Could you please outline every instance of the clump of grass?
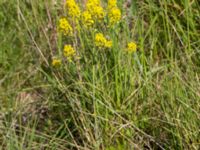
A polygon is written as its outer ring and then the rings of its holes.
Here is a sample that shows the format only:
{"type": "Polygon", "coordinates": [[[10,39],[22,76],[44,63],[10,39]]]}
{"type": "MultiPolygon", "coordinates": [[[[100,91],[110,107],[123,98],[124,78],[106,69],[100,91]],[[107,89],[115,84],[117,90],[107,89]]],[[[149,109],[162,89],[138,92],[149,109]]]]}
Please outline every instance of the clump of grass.
{"type": "MultiPolygon", "coordinates": [[[[70,18],[65,4],[57,1],[18,1],[0,2],[0,28],[0,78],[0,122],[0,141],[2,149],[103,149],[109,150],[118,149],[199,149],[200,104],[199,87],[199,48],[200,28],[199,21],[200,9],[197,1],[165,1],[155,2],[151,0],[131,2],[119,0],[117,6],[121,13],[121,19],[112,27],[106,14],[99,13],[99,15],[89,17],[89,26],[82,26],[82,20],[76,25],[76,16],[70,18]],[[59,20],[63,17],[67,18],[72,28],[72,35],[64,35],[58,30],[59,20]],[[127,53],[127,46],[130,41],[137,43],[137,52],[127,53]],[[62,64],[52,67],[52,59],[60,59],[62,64]],[[70,44],[74,51],[72,56],[72,49],[63,50],[66,44],[70,44]],[[97,40],[95,46],[95,36],[98,32],[104,34],[97,40]],[[110,40],[110,46],[106,46],[110,40]],[[29,118],[28,114],[33,114],[29,118]],[[97,42],[101,41],[103,45],[97,42]]],[[[82,5],[81,1],[74,3],[80,8],[80,18],[82,12],[91,11],[82,5]]],[[[107,1],[101,1],[100,7],[106,12],[107,1]]]]}

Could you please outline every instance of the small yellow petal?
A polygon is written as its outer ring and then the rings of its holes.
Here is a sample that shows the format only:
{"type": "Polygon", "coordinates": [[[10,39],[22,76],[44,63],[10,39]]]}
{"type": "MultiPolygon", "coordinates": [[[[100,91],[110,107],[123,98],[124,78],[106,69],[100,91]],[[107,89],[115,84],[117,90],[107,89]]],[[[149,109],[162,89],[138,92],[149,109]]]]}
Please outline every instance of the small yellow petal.
{"type": "Polygon", "coordinates": [[[59,21],[59,30],[65,35],[71,35],[72,33],[72,28],[67,19],[65,18],[61,18],[59,21]]]}
{"type": "Polygon", "coordinates": [[[137,48],[137,44],[134,42],[130,42],[129,44],[128,42],[127,51],[131,53],[136,52],[137,48]]]}
{"type": "Polygon", "coordinates": [[[97,47],[104,48],[108,48],[112,47],[112,41],[108,41],[104,36],[102,33],[97,33],[95,36],[95,44],[97,47]]]}
{"type": "Polygon", "coordinates": [[[60,59],[54,58],[53,58],[52,62],[52,66],[57,67],[61,65],[62,63],[60,59]]]}
{"type": "Polygon", "coordinates": [[[71,61],[73,56],[75,56],[76,52],[74,48],[70,45],[65,45],[64,48],[63,52],[65,57],[70,61],[71,61]]]}

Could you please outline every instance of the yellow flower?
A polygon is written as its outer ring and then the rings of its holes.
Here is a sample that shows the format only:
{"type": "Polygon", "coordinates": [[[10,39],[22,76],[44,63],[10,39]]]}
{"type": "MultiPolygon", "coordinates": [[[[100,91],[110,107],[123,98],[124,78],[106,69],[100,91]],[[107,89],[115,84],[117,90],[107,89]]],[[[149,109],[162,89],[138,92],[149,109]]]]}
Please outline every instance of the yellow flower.
{"type": "Polygon", "coordinates": [[[76,19],[80,17],[81,12],[79,7],[76,3],[75,0],[66,0],[65,6],[66,6],[69,17],[72,17],[72,19],[76,19]]]}
{"type": "Polygon", "coordinates": [[[97,33],[95,36],[95,44],[97,47],[104,48],[108,48],[112,47],[112,41],[108,41],[104,36],[102,33],[97,33]]]}
{"type": "Polygon", "coordinates": [[[84,11],[82,14],[82,21],[84,25],[84,26],[89,27],[93,25],[94,24],[94,20],[92,19],[92,15],[88,12],[90,11],[84,11]]]}
{"type": "Polygon", "coordinates": [[[105,46],[105,47],[110,48],[112,47],[112,41],[106,41],[105,46]]]}
{"type": "Polygon", "coordinates": [[[61,61],[60,59],[54,58],[53,58],[52,62],[52,66],[56,67],[60,66],[62,62],[61,61]]]}
{"type": "Polygon", "coordinates": [[[100,5],[100,0],[87,0],[87,4],[100,5]]]}
{"type": "Polygon", "coordinates": [[[110,10],[109,9],[108,15],[109,21],[109,25],[113,25],[120,21],[121,17],[121,12],[119,8],[115,7],[113,8],[110,10]]]}
{"type": "Polygon", "coordinates": [[[71,35],[72,33],[72,28],[66,18],[61,18],[59,21],[59,29],[62,33],[63,32],[64,35],[71,35]]]}
{"type": "Polygon", "coordinates": [[[70,45],[65,45],[64,48],[64,56],[67,57],[70,62],[71,60],[71,59],[76,53],[76,52],[72,46],[70,45]]]}
{"type": "Polygon", "coordinates": [[[117,1],[115,0],[108,0],[108,9],[111,9],[117,7],[117,1]]]}
{"type": "Polygon", "coordinates": [[[137,48],[137,47],[136,43],[133,42],[130,42],[129,44],[128,42],[127,51],[130,53],[136,52],[137,48]]]}
{"type": "Polygon", "coordinates": [[[88,0],[87,4],[86,5],[86,10],[89,11],[89,12],[94,19],[96,20],[100,20],[104,18],[105,14],[103,8],[102,6],[101,8],[100,1],[98,0],[88,0]]]}

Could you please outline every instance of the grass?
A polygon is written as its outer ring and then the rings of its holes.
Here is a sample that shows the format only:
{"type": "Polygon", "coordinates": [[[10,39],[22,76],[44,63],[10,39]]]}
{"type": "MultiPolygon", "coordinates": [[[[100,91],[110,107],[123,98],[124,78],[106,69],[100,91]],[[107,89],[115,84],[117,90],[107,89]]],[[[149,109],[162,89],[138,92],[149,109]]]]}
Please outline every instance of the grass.
{"type": "Polygon", "coordinates": [[[59,68],[52,68],[50,59],[61,52],[65,39],[56,35],[56,27],[58,19],[63,15],[63,5],[60,1],[56,1],[0,0],[0,127],[0,149],[16,150],[27,149],[94,149],[117,150],[132,149],[200,149],[200,143],[200,78],[200,21],[200,6],[198,1],[190,1],[166,0],[160,1],[148,0],[132,1],[130,7],[124,9],[125,0],[119,0],[119,5],[126,17],[120,25],[121,30],[103,30],[113,41],[113,49],[104,52],[98,51],[90,41],[90,34],[86,31],[80,33],[79,50],[80,62],[68,63],[59,68]],[[123,45],[132,40],[136,41],[138,45],[138,51],[131,56],[123,52],[123,45]]]}

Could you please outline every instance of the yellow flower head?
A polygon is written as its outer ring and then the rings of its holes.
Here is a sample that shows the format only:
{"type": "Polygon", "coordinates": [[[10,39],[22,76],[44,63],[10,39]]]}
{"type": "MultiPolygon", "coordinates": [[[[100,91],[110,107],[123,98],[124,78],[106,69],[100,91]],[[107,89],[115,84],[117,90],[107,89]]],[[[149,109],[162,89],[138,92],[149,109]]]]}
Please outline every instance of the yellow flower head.
{"type": "Polygon", "coordinates": [[[86,10],[89,11],[89,12],[94,19],[99,20],[103,19],[105,15],[103,8],[100,4],[100,1],[98,0],[88,0],[87,4],[86,5],[86,10]]]}
{"type": "Polygon", "coordinates": [[[112,41],[106,41],[105,46],[105,47],[110,48],[112,47],[112,41]]]}
{"type": "Polygon", "coordinates": [[[117,7],[117,1],[115,0],[108,0],[108,9],[111,9],[117,7]]]}
{"type": "Polygon", "coordinates": [[[100,0],[87,0],[87,4],[100,5],[100,0]]]}
{"type": "Polygon", "coordinates": [[[59,21],[59,29],[62,33],[63,32],[64,35],[71,35],[72,33],[72,28],[66,18],[61,18],[59,21]]]}
{"type": "Polygon", "coordinates": [[[133,42],[130,42],[129,44],[128,42],[127,51],[130,53],[136,52],[137,48],[137,47],[136,43],[133,42]]]}
{"type": "Polygon", "coordinates": [[[95,44],[97,47],[104,48],[108,48],[112,47],[112,41],[108,41],[104,36],[102,33],[97,33],[95,36],[95,44]]]}
{"type": "Polygon", "coordinates": [[[94,20],[92,19],[92,15],[88,12],[90,11],[84,11],[82,14],[82,21],[84,25],[84,26],[89,27],[93,25],[94,24],[94,20]]]}
{"type": "Polygon", "coordinates": [[[76,3],[75,0],[66,0],[65,6],[66,6],[69,17],[73,17],[71,18],[76,19],[80,17],[81,12],[79,7],[76,3]]]}
{"type": "Polygon", "coordinates": [[[120,21],[121,17],[121,12],[119,8],[115,7],[111,9],[111,11],[110,9],[108,13],[109,23],[111,25],[113,25],[120,21]]]}
{"type": "Polygon", "coordinates": [[[54,58],[53,58],[52,62],[52,66],[56,67],[60,66],[62,62],[61,61],[60,59],[54,58]]]}
{"type": "Polygon", "coordinates": [[[71,60],[71,59],[76,53],[76,52],[72,46],[70,45],[65,45],[64,48],[64,56],[68,58],[68,60],[72,61],[71,60]]]}

